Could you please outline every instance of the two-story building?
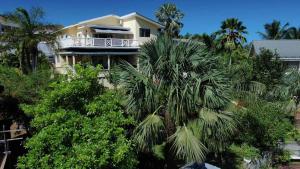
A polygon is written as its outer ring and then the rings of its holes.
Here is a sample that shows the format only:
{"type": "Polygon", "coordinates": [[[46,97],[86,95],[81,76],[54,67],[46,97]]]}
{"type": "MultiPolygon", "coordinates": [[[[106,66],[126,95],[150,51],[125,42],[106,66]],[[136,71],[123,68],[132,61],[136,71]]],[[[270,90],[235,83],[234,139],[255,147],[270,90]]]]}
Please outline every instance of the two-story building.
{"type": "Polygon", "coordinates": [[[104,69],[108,70],[121,59],[127,61],[137,67],[138,60],[137,55],[139,51],[140,45],[149,40],[156,37],[163,26],[157,22],[142,15],[137,13],[131,13],[123,16],[112,15],[108,15],[84,21],[68,26],[67,26],[60,30],[60,34],[58,38],[59,44],[59,50],[58,54],[55,58],[55,67],[59,72],[64,73],[67,67],[71,67],[78,63],[90,63],[94,65],[101,64],[104,69]]]}

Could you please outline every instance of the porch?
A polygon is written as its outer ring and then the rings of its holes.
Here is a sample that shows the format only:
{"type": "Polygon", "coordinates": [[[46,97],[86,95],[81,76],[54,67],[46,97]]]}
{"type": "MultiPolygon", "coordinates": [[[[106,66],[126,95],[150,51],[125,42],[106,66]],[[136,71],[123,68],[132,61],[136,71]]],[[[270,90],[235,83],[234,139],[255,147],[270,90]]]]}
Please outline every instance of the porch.
{"type": "Polygon", "coordinates": [[[81,38],[75,37],[77,38],[67,38],[59,39],[59,43],[61,48],[84,47],[87,48],[138,48],[139,46],[139,44],[137,40],[129,39],[109,38],[81,38]]]}
{"type": "Polygon", "coordinates": [[[55,60],[55,66],[58,71],[59,72],[65,74],[67,70],[67,68],[73,68],[75,64],[88,65],[92,65],[94,66],[101,65],[104,71],[108,71],[112,69],[114,66],[119,64],[122,60],[126,61],[131,64],[135,67],[138,67],[138,61],[137,54],[134,52],[131,53],[117,54],[112,53],[108,54],[101,53],[95,54],[97,53],[91,54],[84,53],[78,54],[81,52],[77,52],[77,54],[62,54],[56,57],[55,60]]]}

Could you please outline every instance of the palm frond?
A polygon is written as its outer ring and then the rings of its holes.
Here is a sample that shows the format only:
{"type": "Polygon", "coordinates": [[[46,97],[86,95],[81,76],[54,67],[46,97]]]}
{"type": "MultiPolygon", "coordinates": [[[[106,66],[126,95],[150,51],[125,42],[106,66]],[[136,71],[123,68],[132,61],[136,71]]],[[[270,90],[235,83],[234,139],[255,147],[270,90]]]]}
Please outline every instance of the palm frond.
{"type": "Polygon", "coordinates": [[[172,149],[177,157],[186,161],[187,162],[203,162],[205,158],[205,154],[207,150],[204,145],[200,142],[200,139],[195,136],[192,131],[185,126],[181,126],[183,127],[178,127],[176,131],[168,140],[173,143],[172,148],[172,149]]]}
{"type": "MultiPolygon", "coordinates": [[[[201,139],[205,144],[210,151],[218,151],[216,152],[223,150],[225,145],[229,141],[231,136],[235,133],[236,129],[237,123],[234,118],[234,114],[229,112],[216,112],[212,110],[204,108],[199,112],[199,119],[197,119],[194,123],[194,125],[198,126],[198,132],[201,132],[201,139]]],[[[194,127],[194,132],[196,132],[194,127]]]]}
{"type": "Polygon", "coordinates": [[[150,151],[153,146],[160,143],[162,141],[161,139],[163,138],[165,126],[164,125],[162,117],[159,116],[155,114],[150,114],[152,115],[149,115],[138,125],[134,131],[133,135],[134,139],[137,143],[138,147],[142,150],[146,150],[150,151]]]}

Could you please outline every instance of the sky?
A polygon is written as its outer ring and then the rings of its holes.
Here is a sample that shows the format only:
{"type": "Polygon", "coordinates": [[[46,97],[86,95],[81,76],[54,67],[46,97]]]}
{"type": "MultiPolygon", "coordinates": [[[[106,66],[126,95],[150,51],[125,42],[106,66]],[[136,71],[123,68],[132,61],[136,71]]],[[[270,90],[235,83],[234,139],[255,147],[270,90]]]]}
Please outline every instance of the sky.
{"type": "Polygon", "coordinates": [[[161,4],[169,2],[174,3],[185,15],[183,21],[184,26],[180,34],[193,33],[211,33],[216,31],[219,29],[221,22],[227,18],[234,17],[241,20],[247,28],[248,32],[247,38],[248,42],[259,39],[258,31],[264,31],[263,24],[271,22],[275,19],[280,20],[284,25],[287,21],[292,26],[300,27],[300,0],[0,0],[0,14],[11,11],[18,7],[22,7],[29,10],[32,7],[42,7],[44,10],[46,15],[44,19],[46,22],[60,24],[67,26],[81,21],[109,14],[124,15],[133,12],[138,12],[150,18],[155,19],[155,12],[161,4]]]}

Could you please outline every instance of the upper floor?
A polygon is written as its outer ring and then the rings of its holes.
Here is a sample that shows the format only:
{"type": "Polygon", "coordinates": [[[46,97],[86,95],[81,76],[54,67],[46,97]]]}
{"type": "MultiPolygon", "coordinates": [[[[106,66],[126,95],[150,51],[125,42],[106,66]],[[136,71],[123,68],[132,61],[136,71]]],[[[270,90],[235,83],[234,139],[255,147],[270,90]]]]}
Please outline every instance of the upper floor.
{"type": "Polygon", "coordinates": [[[157,22],[148,18],[137,13],[132,13],[122,16],[112,15],[108,15],[84,21],[63,28],[59,37],[60,47],[64,49],[67,48],[127,48],[137,48],[146,41],[157,36],[160,30],[164,26],[157,22]]]}
{"type": "Polygon", "coordinates": [[[4,19],[4,17],[0,16],[0,33],[3,33],[9,30],[14,29],[17,27],[18,27],[18,25],[4,19]]]}

